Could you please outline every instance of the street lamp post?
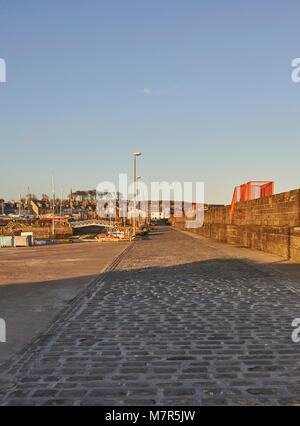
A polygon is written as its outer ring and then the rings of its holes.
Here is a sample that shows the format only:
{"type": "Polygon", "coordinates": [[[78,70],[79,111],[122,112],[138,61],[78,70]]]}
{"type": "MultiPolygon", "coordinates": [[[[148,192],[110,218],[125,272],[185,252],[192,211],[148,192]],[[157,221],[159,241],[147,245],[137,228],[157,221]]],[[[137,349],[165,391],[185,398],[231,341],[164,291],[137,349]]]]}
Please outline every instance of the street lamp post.
{"type": "Polygon", "coordinates": [[[141,152],[135,152],[134,155],[134,234],[132,235],[136,236],[136,185],[137,181],[136,168],[136,157],[141,156],[141,152]]]}
{"type": "MultiPolygon", "coordinates": [[[[137,222],[139,227],[140,225],[140,207],[139,207],[139,211],[137,217],[136,224],[137,222]]],[[[137,185],[137,181],[142,178],[140,177],[142,176],[136,176],[136,183],[137,185]]],[[[136,189],[136,194],[138,197],[138,186],[136,189]]],[[[139,206],[140,203],[139,204],[137,199],[136,201],[139,206]]],[[[135,212],[137,210],[136,208],[135,212]]]]}

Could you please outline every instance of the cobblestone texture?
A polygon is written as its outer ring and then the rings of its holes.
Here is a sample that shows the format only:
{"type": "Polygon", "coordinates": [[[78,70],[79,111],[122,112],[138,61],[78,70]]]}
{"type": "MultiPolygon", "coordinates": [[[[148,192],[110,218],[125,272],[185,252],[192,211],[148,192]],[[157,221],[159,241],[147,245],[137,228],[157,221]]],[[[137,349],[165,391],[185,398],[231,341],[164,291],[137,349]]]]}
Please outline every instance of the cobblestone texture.
{"type": "Polygon", "coordinates": [[[227,255],[225,248],[219,248],[209,240],[198,240],[166,227],[159,227],[154,234],[136,243],[113,272],[109,273],[90,293],[78,300],[75,309],[67,315],[63,314],[52,331],[45,335],[38,347],[20,363],[12,367],[8,374],[17,378],[15,385],[0,394],[0,405],[275,405],[289,405],[300,404],[300,345],[291,341],[291,321],[300,316],[299,287],[281,276],[227,255]]]}

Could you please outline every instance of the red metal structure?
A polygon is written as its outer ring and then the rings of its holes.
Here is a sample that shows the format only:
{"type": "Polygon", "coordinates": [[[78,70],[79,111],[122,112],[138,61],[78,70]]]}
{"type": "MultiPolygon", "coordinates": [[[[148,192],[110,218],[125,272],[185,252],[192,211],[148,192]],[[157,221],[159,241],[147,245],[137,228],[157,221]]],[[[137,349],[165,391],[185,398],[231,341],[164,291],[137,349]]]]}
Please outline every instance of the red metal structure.
{"type": "Polygon", "coordinates": [[[232,220],[234,209],[235,203],[241,201],[245,201],[271,196],[274,194],[274,182],[270,181],[251,181],[247,183],[240,186],[235,187],[231,205],[230,214],[230,220],[232,224],[232,220]]]}

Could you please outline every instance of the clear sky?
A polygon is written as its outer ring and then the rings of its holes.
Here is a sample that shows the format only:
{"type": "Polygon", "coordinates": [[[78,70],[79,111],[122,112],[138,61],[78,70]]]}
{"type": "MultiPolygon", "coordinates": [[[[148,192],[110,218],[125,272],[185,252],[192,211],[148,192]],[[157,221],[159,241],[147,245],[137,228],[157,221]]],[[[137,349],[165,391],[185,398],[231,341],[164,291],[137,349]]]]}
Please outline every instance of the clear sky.
{"type": "Polygon", "coordinates": [[[57,188],[63,186],[66,194],[70,189],[93,189],[102,180],[116,180],[119,173],[132,173],[132,152],[138,150],[144,155],[138,159],[138,172],[146,182],[160,180],[205,181],[206,202],[230,203],[234,186],[252,180],[274,180],[276,193],[300,187],[300,85],[291,81],[291,61],[300,55],[300,0],[89,0],[0,0],[0,56],[7,62],[7,83],[0,83],[0,197],[15,198],[29,187],[31,192],[38,195],[51,192],[51,171],[55,173],[57,188]]]}

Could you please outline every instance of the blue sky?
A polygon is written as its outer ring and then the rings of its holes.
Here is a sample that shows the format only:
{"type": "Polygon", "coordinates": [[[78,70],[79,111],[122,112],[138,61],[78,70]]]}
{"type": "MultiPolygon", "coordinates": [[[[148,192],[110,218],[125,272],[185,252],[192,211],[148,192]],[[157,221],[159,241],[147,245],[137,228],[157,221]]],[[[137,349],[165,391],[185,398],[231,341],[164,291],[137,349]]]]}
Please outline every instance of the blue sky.
{"type": "Polygon", "coordinates": [[[0,197],[16,198],[20,192],[25,194],[27,187],[35,194],[50,193],[51,171],[55,173],[57,188],[63,187],[66,194],[71,189],[92,189],[102,180],[117,180],[118,173],[132,174],[132,151],[143,151],[143,157],[138,159],[139,172],[145,181],[205,181],[206,202],[230,203],[234,186],[252,180],[274,180],[276,193],[300,187],[300,85],[291,81],[291,61],[300,55],[300,1],[184,0],[109,0],[62,0],[0,0],[0,56],[7,62],[7,83],[0,85],[0,140],[1,146],[0,197]]]}

